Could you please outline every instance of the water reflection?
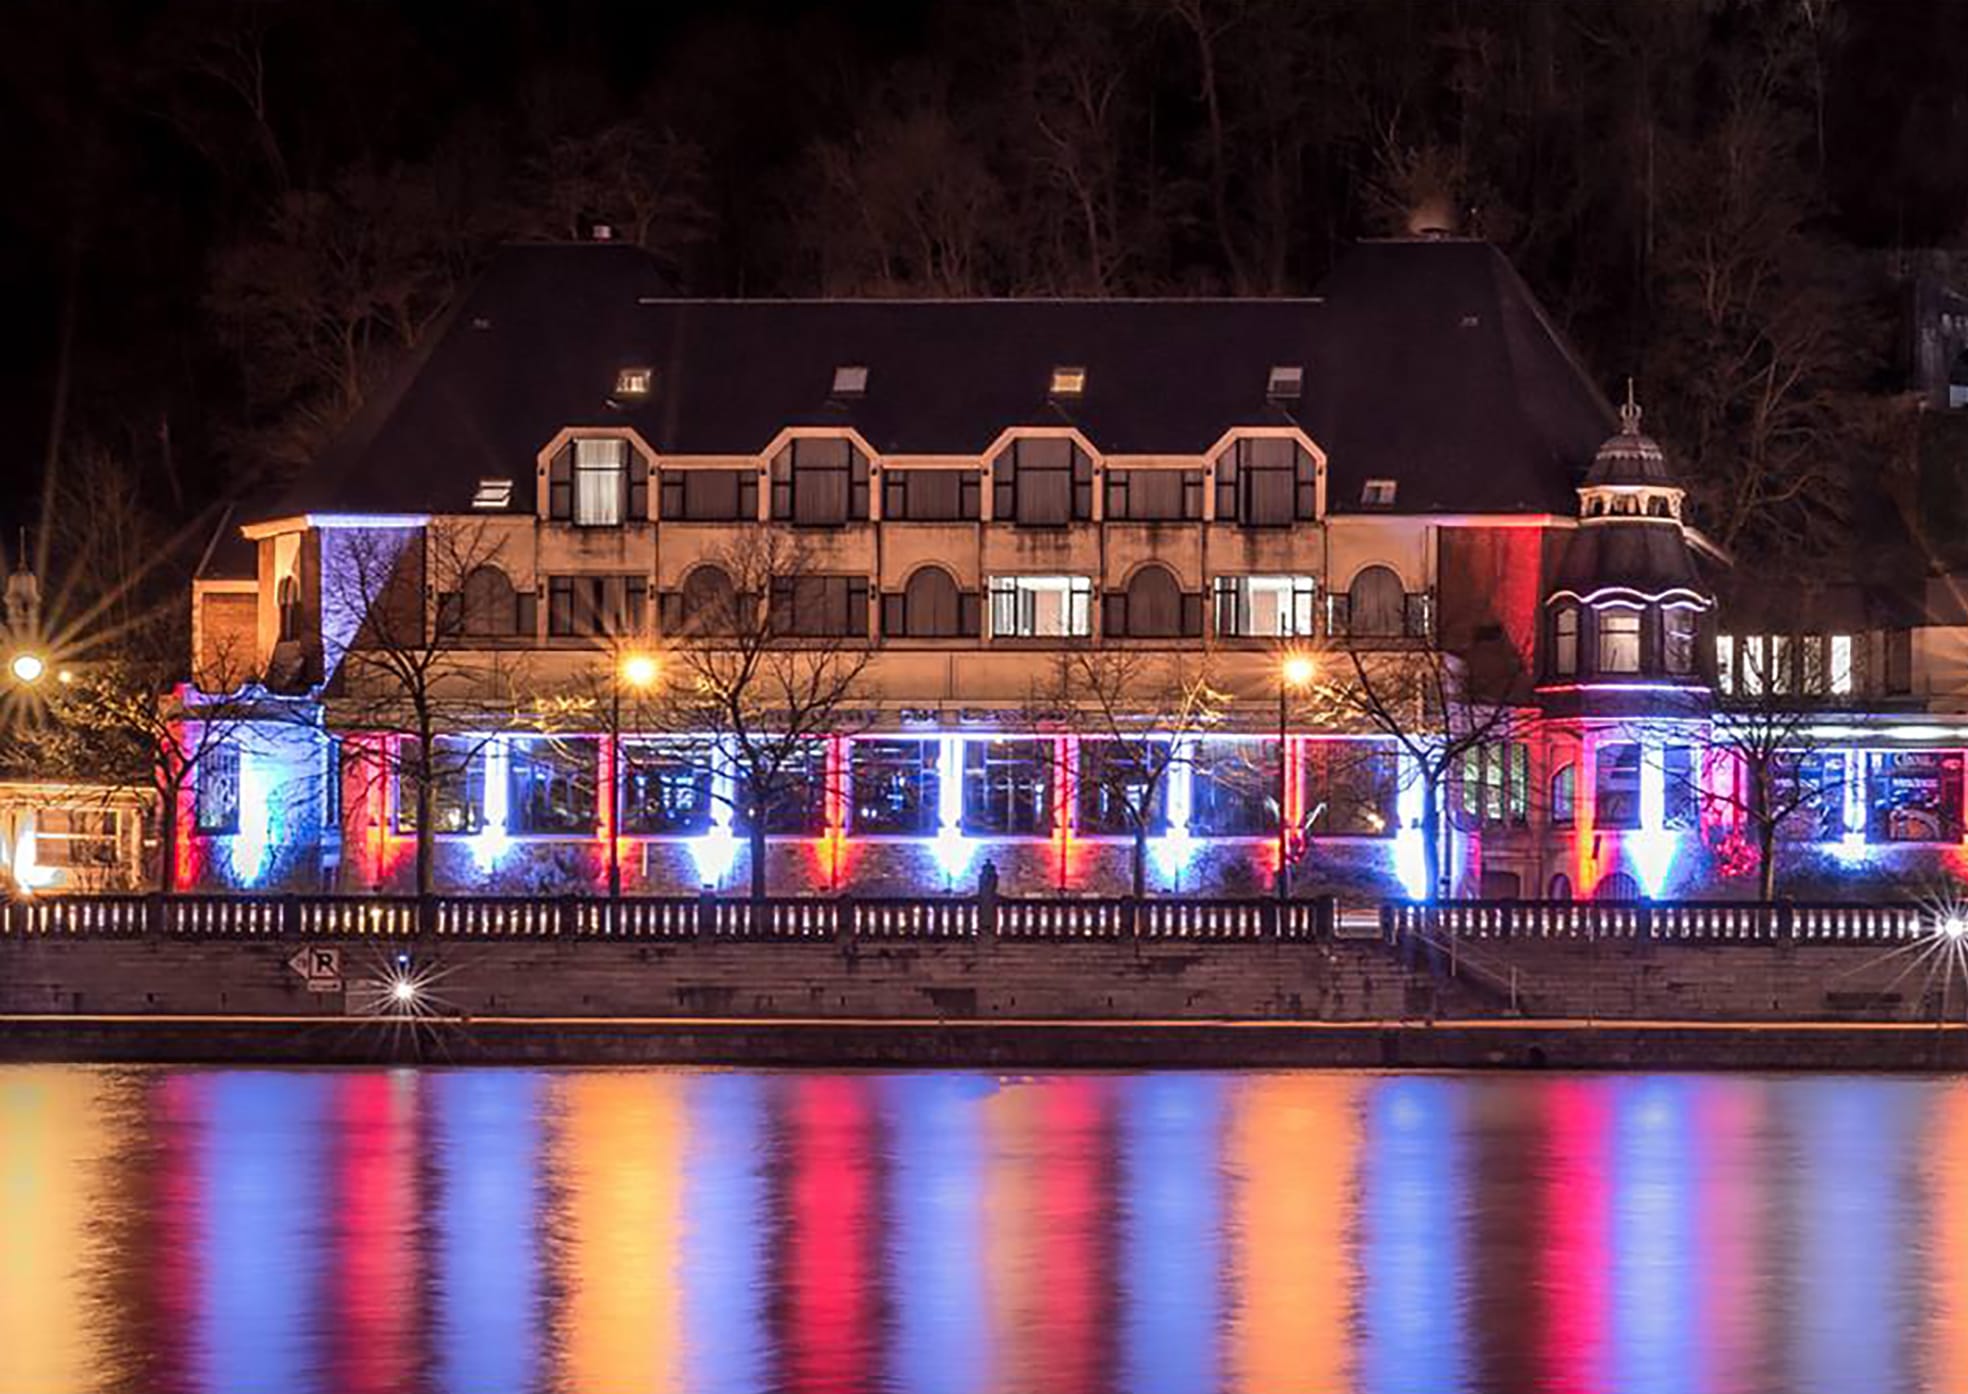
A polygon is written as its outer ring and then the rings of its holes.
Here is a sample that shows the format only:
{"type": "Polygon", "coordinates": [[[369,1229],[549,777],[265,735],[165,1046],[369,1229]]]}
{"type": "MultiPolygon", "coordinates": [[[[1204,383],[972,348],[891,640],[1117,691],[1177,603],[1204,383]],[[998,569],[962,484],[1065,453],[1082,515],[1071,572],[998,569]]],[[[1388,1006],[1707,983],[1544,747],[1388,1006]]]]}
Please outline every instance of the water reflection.
{"type": "Polygon", "coordinates": [[[1968,1373],[1968,1080],[1154,1074],[1003,1079],[962,1073],[140,1071],[0,1068],[0,1391],[288,1391],[921,1391],[1558,1391],[1961,1390],[1968,1373]]]}

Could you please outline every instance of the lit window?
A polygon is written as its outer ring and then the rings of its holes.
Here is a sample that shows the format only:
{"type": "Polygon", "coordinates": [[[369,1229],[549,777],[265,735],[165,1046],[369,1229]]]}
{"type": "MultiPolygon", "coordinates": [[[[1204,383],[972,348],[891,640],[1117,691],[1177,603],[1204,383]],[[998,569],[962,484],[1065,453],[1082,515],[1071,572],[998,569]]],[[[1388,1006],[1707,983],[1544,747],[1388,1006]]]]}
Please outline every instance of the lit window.
{"type": "Polygon", "coordinates": [[[869,370],[865,365],[842,365],[835,368],[832,382],[831,395],[838,399],[863,397],[867,389],[869,370]]]}
{"type": "Polygon", "coordinates": [[[712,797],[712,751],[709,742],[628,738],[621,741],[621,830],[628,835],[683,835],[705,833],[711,825],[712,797]]]}
{"type": "Polygon", "coordinates": [[[622,520],[627,451],[627,441],[615,438],[590,438],[576,440],[574,458],[575,493],[573,522],[586,526],[606,526],[619,524],[622,520]]]}
{"type": "Polygon", "coordinates": [[[1854,690],[1854,644],[1852,635],[1832,635],[1829,642],[1830,652],[1829,689],[1833,695],[1851,695],[1854,690]]]}
{"type": "MultiPolygon", "coordinates": [[[[483,826],[485,802],[484,784],[486,764],[483,740],[475,737],[439,736],[433,739],[430,753],[429,798],[433,830],[441,834],[474,833],[483,826]]],[[[417,828],[417,786],[419,775],[415,741],[403,745],[395,824],[399,832],[414,832],[417,828]]]]}
{"type": "Polygon", "coordinates": [[[647,367],[636,366],[618,369],[614,396],[618,398],[631,399],[646,397],[651,389],[653,378],[652,370],[647,367]]]}
{"type": "Polygon", "coordinates": [[[1778,694],[1789,694],[1794,686],[1794,670],[1793,657],[1795,645],[1791,636],[1780,634],[1771,637],[1769,677],[1771,692],[1778,694]]]}
{"type": "Polygon", "coordinates": [[[1740,639],[1741,663],[1741,676],[1740,689],[1743,696],[1761,696],[1765,692],[1768,669],[1766,640],[1762,635],[1746,635],[1740,639]]]}
{"type": "Polygon", "coordinates": [[[1053,766],[1051,760],[1052,743],[1043,739],[970,740],[965,743],[963,831],[974,834],[1026,835],[1050,833],[1052,823],[1053,766]]]}
{"type": "Polygon", "coordinates": [[[1566,762],[1551,777],[1550,792],[1551,819],[1555,826],[1569,826],[1574,823],[1576,810],[1576,765],[1566,762]]]}
{"type": "Polygon", "coordinates": [[[1735,643],[1732,635],[1723,634],[1717,636],[1715,644],[1717,683],[1723,695],[1733,695],[1735,688],[1735,643]]]}
{"type": "Polygon", "coordinates": [[[1279,760],[1277,740],[1209,738],[1196,742],[1192,758],[1190,832],[1200,837],[1276,836],[1278,825],[1279,760]]]}
{"type": "Polygon", "coordinates": [[[282,576],[276,586],[276,601],[278,620],[278,640],[283,643],[295,641],[301,637],[301,616],[300,589],[298,579],[292,576],[282,576]]]}
{"type": "Polygon", "coordinates": [[[478,481],[471,507],[481,510],[501,510],[510,506],[513,494],[513,481],[508,478],[482,478],[478,481]]]}
{"type": "Polygon", "coordinates": [[[939,821],[939,741],[854,739],[850,746],[852,829],[858,834],[909,835],[935,832],[939,821]]]}
{"type": "Polygon", "coordinates": [[[197,765],[194,818],[196,831],[202,834],[230,834],[238,832],[240,824],[240,752],[234,746],[217,746],[207,752],[197,765]]]}
{"type": "Polygon", "coordinates": [[[1634,829],[1640,826],[1641,747],[1636,743],[1618,743],[1601,746],[1596,753],[1596,781],[1594,812],[1594,825],[1609,829],[1634,829]]]}
{"type": "Polygon", "coordinates": [[[1158,836],[1167,831],[1166,773],[1172,760],[1167,742],[1106,739],[1081,742],[1076,782],[1078,803],[1076,827],[1088,835],[1129,835],[1136,831],[1137,818],[1144,833],[1158,836]]]}
{"type": "Polygon", "coordinates": [[[1307,575],[1255,575],[1215,577],[1216,632],[1223,637],[1312,637],[1315,626],[1317,585],[1314,577],[1307,575]]]}
{"type": "Polygon", "coordinates": [[[1667,673],[1679,676],[1691,674],[1695,667],[1696,643],[1698,618],[1695,609],[1684,607],[1670,607],[1662,612],[1664,663],[1667,673]]]}
{"type": "Polygon", "coordinates": [[[598,743],[593,737],[515,739],[510,748],[508,771],[508,821],[512,832],[527,835],[588,835],[597,826],[598,743]]]}
{"type": "Polygon", "coordinates": [[[1961,752],[1873,752],[1866,778],[1869,810],[1868,839],[1874,842],[1929,842],[1958,843],[1962,838],[1963,756],[1961,752]]]}
{"type": "Polygon", "coordinates": [[[1579,611],[1575,605],[1567,604],[1558,609],[1554,623],[1553,669],[1556,675],[1571,676],[1577,673],[1578,663],[1579,611]]]}
{"type": "Polygon", "coordinates": [[[1827,678],[1825,666],[1825,638],[1820,634],[1803,635],[1798,641],[1801,664],[1800,691],[1810,695],[1823,695],[1827,690],[1827,678]]]}
{"type": "Polygon", "coordinates": [[[1398,486],[1397,481],[1386,479],[1369,479],[1363,484],[1361,501],[1363,506],[1376,507],[1388,507],[1395,504],[1398,486]]]}
{"type": "Polygon", "coordinates": [[[1641,614],[1638,610],[1609,606],[1598,613],[1599,640],[1598,645],[1599,671],[1608,674],[1628,674],[1640,672],[1641,662],[1641,614]]]}
{"type": "Polygon", "coordinates": [[[1049,386],[1049,395],[1054,398],[1077,398],[1083,395],[1088,371],[1082,366],[1057,366],[1052,370],[1049,386]]]}
{"type": "Polygon", "coordinates": [[[1092,578],[1081,576],[1024,576],[994,578],[991,582],[991,633],[993,637],[1088,637],[1091,632],[1092,578]]]}
{"type": "Polygon", "coordinates": [[[1296,401],[1301,397],[1303,384],[1303,369],[1301,365],[1273,365],[1270,370],[1267,385],[1267,398],[1273,402],[1296,401]]]}

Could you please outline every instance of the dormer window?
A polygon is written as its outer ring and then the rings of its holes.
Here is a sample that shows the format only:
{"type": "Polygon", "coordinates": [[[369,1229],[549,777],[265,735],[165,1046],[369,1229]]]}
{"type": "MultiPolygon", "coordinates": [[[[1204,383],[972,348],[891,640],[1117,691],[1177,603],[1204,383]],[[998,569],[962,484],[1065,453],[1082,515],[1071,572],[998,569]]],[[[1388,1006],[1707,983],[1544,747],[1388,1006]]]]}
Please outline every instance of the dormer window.
{"type": "Polygon", "coordinates": [[[1273,402],[1297,401],[1302,397],[1303,369],[1301,365],[1273,365],[1270,370],[1267,385],[1267,399],[1273,402]]]}
{"type": "Polygon", "coordinates": [[[503,510],[511,506],[514,484],[510,478],[480,478],[471,505],[474,510],[503,510]]]}
{"type": "Polygon", "coordinates": [[[1361,502],[1364,507],[1391,507],[1395,502],[1398,489],[1397,481],[1386,479],[1369,479],[1363,484],[1361,502]]]}
{"type": "Polygon", "coordinates": [[[1664,666],[1667,673],[1674,676],[1692,675],[1695,669],[1698,616],[1694,609],[1683,606],[1671,606],[1662,611],[1662,637],[1664,666]]]}
{"type": "Polygon", "coordinates": [[[651,391],[654,375],[650,368],[641,366],[619,368],[613,396],[618,399],[633,400],[647,397],[651,391]]]}
{"type": "Polygon", "coordinates": [[[835,399],[856,399],[864,396],[867,390],[869,371],[865,365],[843,365],[835,367],[830,395],[835,399]]]}
{"type": "Polygon", "coordinates": [[[1554,621],[1553,670],[1559,676],[1575,676],[1578,670],[1579,608],[1572,604],[1565,604],[1557,610],[1554,621]]]}
{"type": "Polygon", "coordinates": [[[617,438],[594,438],[576,440],[574,459],[574,523],[585,526],[610,526],[622,523],[622,501],[628,442],[617,438]]]}
{"type": "Polygon", "coordinates": [[[1083,366],[1055,366],[1051,374],[1048,395],[1054,399],[1078,399],[1084,395],[1088,370],[1083,366]]]}

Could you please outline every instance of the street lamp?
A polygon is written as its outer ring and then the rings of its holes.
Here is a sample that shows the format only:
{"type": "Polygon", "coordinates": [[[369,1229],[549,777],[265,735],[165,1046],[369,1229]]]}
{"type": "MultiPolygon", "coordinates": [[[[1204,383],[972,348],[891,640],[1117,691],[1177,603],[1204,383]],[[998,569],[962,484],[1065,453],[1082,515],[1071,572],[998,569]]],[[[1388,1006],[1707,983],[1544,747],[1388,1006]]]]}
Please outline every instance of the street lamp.
{"type": "Polygon", "coordinates": [[[621,709],[623,688],[627,687],[640,694],[654,687],[660,675],[660,663],[654,655],[644,651],[630,651],[621,656],[610,686],[611,696],[610,751],[609,893],[611,900],[619,899],[621,892],[621,873],[619,847],[622,812],[621,751],[622,735],[621,709]]]}
{"type": "Polygon", "coordinates": [[[31,651],[21,651],[12,658],[9,665],[9,670],[12,676],[17,682],[30,685],[38,683],[45,675],[47,670],[47,660],[38,653],[31,651]]]}
{"type": "Polygon", "coordinates": [[[1289,897],[1289,830],[1288,801],[1290,766],[1288,755],[1289,713],[1288,698],[1291,690],[1306,688],[1312,681],[1316,672],[1314,662],[1308,655],[1293,653],[1285,656],[1280,665],[1278,688],[1279,745],[1278,823],[1278,862],[1275,886],[1276,896],[1281,908],[1289,897]]]}

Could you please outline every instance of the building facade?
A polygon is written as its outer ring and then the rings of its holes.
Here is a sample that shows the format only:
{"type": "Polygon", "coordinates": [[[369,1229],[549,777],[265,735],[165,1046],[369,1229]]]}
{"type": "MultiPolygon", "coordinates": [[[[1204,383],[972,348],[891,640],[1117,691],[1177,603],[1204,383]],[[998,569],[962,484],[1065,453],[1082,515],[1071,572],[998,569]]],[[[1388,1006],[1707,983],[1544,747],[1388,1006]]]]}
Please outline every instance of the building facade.
{"type": "Polygon", "coordinates": [[[1799,886],[1869,868],[1882,879],[1948,878],[1961,856],[1967,735],[1946,628],[1902,624],[1865,603],[1737,619],[1728,562],[1684,517],[1684,494],[1632,404],[1613,409],[1500,253],[1477,241],[1363,243],[1309,299],[1220,301],[731,302],[670,300],[642,255],[619,245],[509,249],[407,370],[286,497],[254,512],[194,584],[194,683],[183,719],[227,724],[185,791],[176,861],[184,885],[507,892],[677,894],[750,885],[751,823],[763,823],[766,882],[774,893],[910,894],[970,888],[988,864],[1006,891],[1124,894],[1140,858],[1153,891],[1236,895],[1292,895],[1753,896],[1762,821],[1782,822],[1777,854],[1799,886]],[[684,692],[749,642],[786,691],[727,707],[684,692]],[[802,726],[762,804],[744,796],[759,722],[778,709],[802,726]],[[1750,731],[1780,730],[1785,753],[1764,773],[1750,731]]]}

